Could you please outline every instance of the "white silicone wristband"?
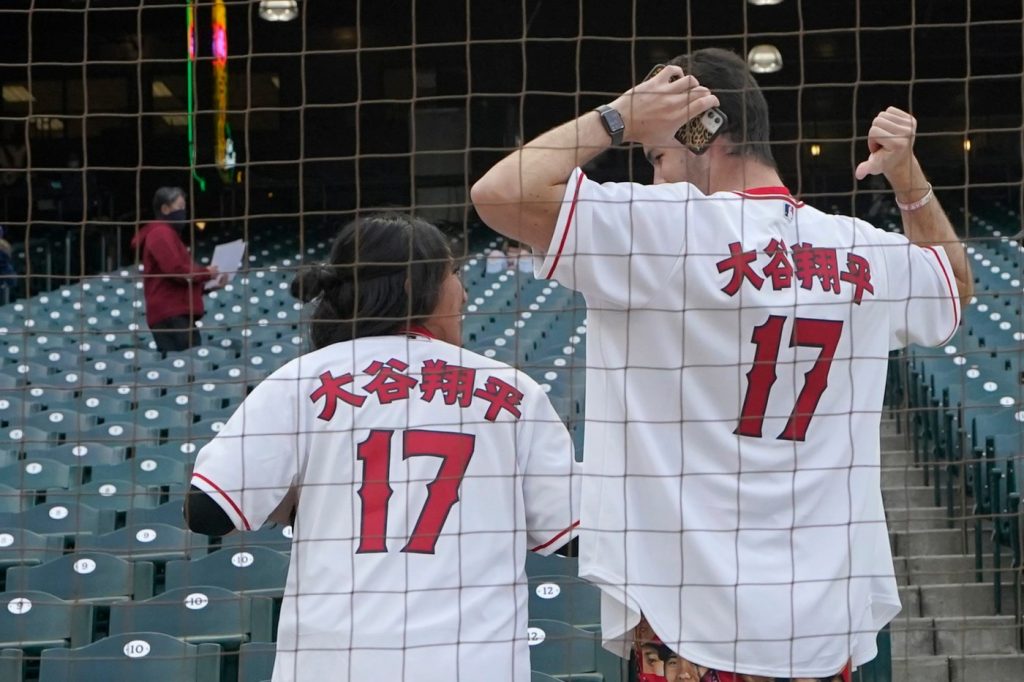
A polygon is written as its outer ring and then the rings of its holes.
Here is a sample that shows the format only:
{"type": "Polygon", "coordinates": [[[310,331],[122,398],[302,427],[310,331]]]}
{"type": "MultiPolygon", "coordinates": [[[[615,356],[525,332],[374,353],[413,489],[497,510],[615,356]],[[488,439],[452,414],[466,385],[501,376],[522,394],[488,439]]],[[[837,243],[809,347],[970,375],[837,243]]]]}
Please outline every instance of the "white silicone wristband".
{"type": "Polygon", "coordinates": [[[901,211],[908,212],[916,211],[931,202],[934,197],[933,187],[930,183],[927,192],[921,199],[908,204],[901,203],[897,199],[895,203],[901,211]]]}

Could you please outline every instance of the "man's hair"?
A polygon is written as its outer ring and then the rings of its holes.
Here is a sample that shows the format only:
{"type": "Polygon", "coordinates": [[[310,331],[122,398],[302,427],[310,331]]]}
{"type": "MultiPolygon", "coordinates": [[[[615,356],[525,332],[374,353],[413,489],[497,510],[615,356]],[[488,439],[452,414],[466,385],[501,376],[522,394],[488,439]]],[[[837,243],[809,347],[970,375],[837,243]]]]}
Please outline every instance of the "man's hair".
{"type": "Polygon", "coordinates": [[[153,211],[154,217],[158,219],[162,217],[161,209],[164,205],[171,204],[179,198],[185,196],[184,190],[179,187],[162,187],[156,190],[153,200],[153,211]]]}
{"type": "Polygon", "coordinates": [[[358,218],[341,229],[332,246],[328,262],[301,270],[291,284],[292,295],[304,302],[314,302],[314,308],[310,321],[310,338],[314,349],[356,338],[394,333],[430,316],[437,306],[442,285],[451,271],[452,259],[447,240],[439,229],[428,222],[398,213],[382,213],[358,218]]]}
{"type": "Polygon", "coordinates": [[[720,101],[719,107],[730,120],[722,134],[733,144],[731,153],[751,157],[769,166],[776,167],[769,143],[770,130],[768,106],[762,92],[743,59],[735,53],[721,48],[706,48],[675,57],[668,64],[680,66],[684,72],[695,77],[700,84],[708,88],[720,101]]]}

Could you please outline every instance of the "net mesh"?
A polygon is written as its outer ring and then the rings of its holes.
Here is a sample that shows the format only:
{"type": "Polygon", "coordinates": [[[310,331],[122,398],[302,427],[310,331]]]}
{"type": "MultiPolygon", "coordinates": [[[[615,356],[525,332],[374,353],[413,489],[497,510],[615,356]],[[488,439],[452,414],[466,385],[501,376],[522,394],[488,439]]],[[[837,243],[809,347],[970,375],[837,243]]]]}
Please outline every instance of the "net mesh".
{"type": "MultiPolygon", "coordinates": [[[[1020,491],[1022,327],[1022,10],[1019,3],[982,0],[825,3],[804,1],[711,3],[404,0],[342,3],[245,1],[9,0],[0,7],[0,264],[0,394],[0,602],[0,679],[53,680],[72,664],[71,679],[92,679],[112,661],[182,671],[181,679],[269,680],[291,536],[287,522],[213,541],[186,531],[181,510],[195,458],[258,383],[309,348],[301,305],[289,288],[300,267],[326,258],[333,236],[355,215],[387,207],[439,225],[459,260],[468,297],[462,331],[465,347],[522,369],[543,387],[582,454],[588,313],[583,297],[556,283],[537,279],[521,246],[487,229],[474,212],[467,188],[515,146],[620,95],[657,63],[702,47],[727,47],[769,69],[777,53],[782,69],[757,75],[771,112],[772,152],[790,191],[822,210],[862,217],[883,229],[900,231],[900,215],[885,184],[853,180],[871,117],[890,104],[915,112],[919,120],[918,153],[972,260],[976,290],[961,327],[943,349],[908,348],[891,356],[883,421],[881,481],[904,611],[879,638],[880,658],[859,672],[861,679],[906,679],[911,668],[949,667],[950,679],[980,679],[978,670],[1020,671],[1022,652],[1020,491]],[[182,187],[190,222],[182,238],[200,264],[211,264],[215,246],[241,239],[247,250],[230,284],[207,294],[194,349],[160,353],[148,323],[140,235],[159,187],[182,187]],[[188,619],[206,613],[216,626],[188,619]]],[[[536,671],[625,679],[621,662],[594,645],[598,592],[575,578],[575,560],[528,559],[531,616],[531,655],[536,671]],[[550,647],[552,642],[586,642],[598,655],[550,647]]],[[[612,148],[585,167],[592,179],[651,182],[652,172],[640,148],[612,148]]]]}

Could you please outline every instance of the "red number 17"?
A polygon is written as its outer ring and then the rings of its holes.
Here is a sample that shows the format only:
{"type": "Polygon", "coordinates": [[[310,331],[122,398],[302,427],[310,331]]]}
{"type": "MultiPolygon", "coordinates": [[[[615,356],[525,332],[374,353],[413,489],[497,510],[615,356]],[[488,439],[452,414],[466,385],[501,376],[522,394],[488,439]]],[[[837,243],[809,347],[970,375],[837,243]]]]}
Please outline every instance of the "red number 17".
{"type": "MultiPolygon", "coordinates": [[[[827,378],[843,329],[843,321],[799,317],[794,319],[789,347],[815,347],[821,350],[813,366],[805,374],[805,380],[785,428],[777,438],[784,440],[804,441],[810,423],[822,394],[827,387],[827,378]]],[[[771,389],[777,378],[776,368],[786,316],[770,315],[766,322],[754,328],[751,341],[756,346],[753,365],[747,373],[748,385],[738,426],[734,431],[737,435],[761,437],[763,422],[771,389]]]]}
{"type": "MultiPolygon", "coordinates": [[[[459,489],[475,448],[475,436],[461,433],[424,430],[409,430],[402,433],[403,460],[419,456],[437,457],[442,460],[435,479],[427,484],[427,498],[408,541],[401,552],[433,554],[441,531],[452,508],[459,499],[459,489]]],[[[388,505],[393,492],[390,482],[391,441],[394,430],[372,430],[367,439],[358,445],[357,457],[362,463],[362,483],[357,492],[362,504],[360,527],[360,541],[356,553],[386,552],[388,505]]]]}

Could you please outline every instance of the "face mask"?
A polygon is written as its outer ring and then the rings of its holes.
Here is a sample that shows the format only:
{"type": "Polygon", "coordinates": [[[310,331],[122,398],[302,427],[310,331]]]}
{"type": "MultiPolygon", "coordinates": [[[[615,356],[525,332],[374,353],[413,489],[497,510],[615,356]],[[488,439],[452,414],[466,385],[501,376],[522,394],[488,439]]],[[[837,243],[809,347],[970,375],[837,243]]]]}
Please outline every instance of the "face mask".
{"type": "Polygon", "coordinates": [[[165,215],[165,220],[174,227],[180,230],[184,228],[188,220],[188,212],[184,209],[173,211],[165,215]]]}

